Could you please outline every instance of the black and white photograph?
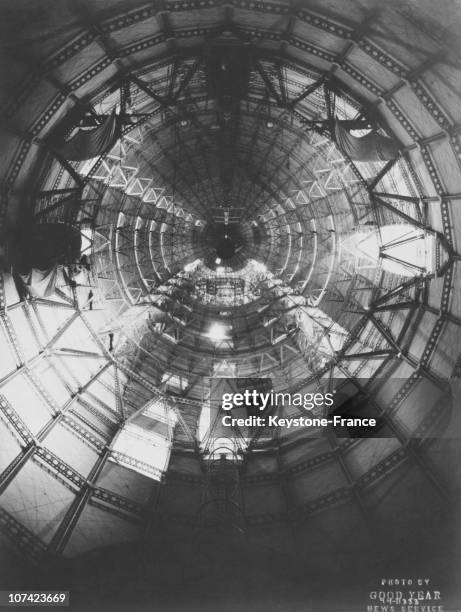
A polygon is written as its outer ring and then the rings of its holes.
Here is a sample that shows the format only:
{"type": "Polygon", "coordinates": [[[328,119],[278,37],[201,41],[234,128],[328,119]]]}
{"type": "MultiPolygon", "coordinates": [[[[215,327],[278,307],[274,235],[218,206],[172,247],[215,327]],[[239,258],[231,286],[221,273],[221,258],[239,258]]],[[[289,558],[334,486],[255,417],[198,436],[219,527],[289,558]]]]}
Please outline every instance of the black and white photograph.
{"type": "Polygon", "coordinates": [[[461,0],[0,0],[0,609],[22,608],[81,612],[461,612],[461,0]]]}

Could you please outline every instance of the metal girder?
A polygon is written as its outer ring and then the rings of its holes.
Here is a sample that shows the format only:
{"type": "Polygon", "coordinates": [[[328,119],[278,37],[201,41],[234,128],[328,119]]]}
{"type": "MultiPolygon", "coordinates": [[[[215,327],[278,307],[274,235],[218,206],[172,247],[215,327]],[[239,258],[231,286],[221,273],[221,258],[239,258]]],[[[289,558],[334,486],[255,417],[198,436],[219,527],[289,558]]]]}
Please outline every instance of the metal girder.
{"type": "Polygon", "coordinates": [[[411,264],[393,256],[388,254],[381,250],[380,255],[381,259],[387,259],[391,261],[395,262],[407,268],[412,270],[413,272],[422,274],[426,270],[425,266],[419,266],[415,264],[411,264]]]}
{"type": "Polygon", "coordinates": [[[267,74],[264,68],[259,61],[256,56],[252,55],[251,59],[255,67],[263,80],[269,94],[274,98],[277,103],[281,108],[284,106],[283,97],[276,89],[270,78],[267,74]]]}
{"type": "Polygon", "coordinates": [[[50,541],[49,549],[57,553],[62,553],[65,548],[90,497],[96,484],[96,482],[102,470],[110,455],[110,451],[107,447],[101,454],[92,469],[85,484],[79,492],[69,508],[50,541]]]}
{"type": "Polygon", "coordinates": [[[191,80],[197,72],[200,67],[202,63],[202,58],[200,55],[193,64],[189,68],[187,72],[184,76],[177,89],[174,93],[174,96],[172,93],[170,94],[171,98],[174,103],[178,101],[181,94],[187,87],[191,80]]]}
{"type": "Polygon", "coordinates": [[[83,111],[87,111],[96,114],[92,106],[88,102],[84,102],[79,98],[75,94],[70,87],[61,83],[57,77],[53,75],[49,68],[45,68],[40,62],[27,56],[24,51],[15,46],[14,51],[8,48],[8,45],[5,45],[3,51],[5,53],[13,59],[13,61],[22,63],[31,70],[31,72],[38,75],[45,80],[54,88],[83,111]]]}
{"type": "Polygon", "coordinates": [[[418,276],[414,276],[414,277],[402,283],[397,287],[392,289],[386,293],[380,295],[373,300],[369,307],[372,310],[393,298],[401,295],[405,295],[404,292],[409,289],[414,288],[419,291],[421,289],[421,285],[426,282],[427,277],[418,276]]]}
{"type": "Polygon", "coordinates": [[[376,529],[375,523],[371,514],[370,507],[365,502],[358,483],[354,478],[350,468],[348,464],[346,456],[338,441],[336,433],[331,428],[327,427],[326,430],[326,437],[332,450],[334,458],[336,459],[341,471],[345,477],[352,493],[354,499],[358,506],[367,527],[370,532],[374,533],[376,529]]]}
{"type": "Polygon", "coordinates": [[[381,192],[373,191],[373,195],[382,198],[398,199],[403,201],[412,203],[416,205],[420,202],[422,198],[400,194],[381,192]]]}
{"type": "Polygon", "coordinates": [[[419,372],[433,383],[440,388],[446,388],[446,381],[434,373],[417,359],[411,356],[399,343],[386,328],[383,323],[379,320],[370,312],[366,312],[366,316],[370,320],[386,341],[397,353],[397,357],[401,357],[417,372],[419,372]]]}
{"type": "Polygon", "coordinates": [[[66,170],[77,186],[81,189],[84,185],[84,182],[79,175],[68,161],[51,148],[45,140],[26,132],[17,129],[7,123],[1,122],[1,126],[4,130],[17,137],[23,140],[36,145],[40,147],[53,156],[61,165],[64,170],[66,170]]]}
{"type": "Polygon", "coordinates": [[[380,193],[379,196],[377,192],[370,191],[370,198],[377,203],[393,213],[403,219],[408,223],[423,230],[435,231],[432,228],[421,221],[412,217],[400,210],[396,208],[391,204],[385,200],[381,196],[394,197],[389,195],[380,193]]]}
{"type": "Polygon", "coordinates": [[[378,173],[368,184],[368,189],[371,193],[374,189],[382,179],[391,169],[397,162],[399,158],[395,157],[387,162],[385,165],[378,173]]]}
{"type": "Polygon", "coordinates": [[[289,102],[288,106],[290,109],[293,108],[302,101],[308,97],[317,90],[320,86],[324,85],[326,76],[322,75],[319,79],[305,89],[304,92],[299,95],[294,99],[289,102]]]}
{"type": "MultiPolygon", "coordinates": [[[[49,433],[62,419],[82,393],[107,369],[108,365],[106,364],[81,388],[58,410],[38,433],[34,436],[31,435],[33,439],[13,461],[11,462],[0,476],[0,493],[4,490],[27,462],[34,454],[49,433]]],[[[27,427],[24,424],[24,427],[27,431],[27,427]]],[[[20,421],[22,420],[17,416],[20,421]]]]}
{"type": "Polygon", "coordinates": [[[396,355],[397,353],[396,349],[391,350],[385,349],[376,349],[376,350],[354,353],[346,353],[341,355],[337,359],[341,361],[368,359],[387,358],[387,357],[396,355]]]}
{"type": "Polygon", "coordinates": [[[37,196],[38,198],[56,195],[60,195],[67,194],[76,193],[80,192],[82,188],[80,187],[75,187],[71,188],[56,189],[46,190],[41,190],[37,192],[37,196]]]}
{"type": "Polygon", "coordinates": [[[35,452],[37,447],[35,441],[24,448],[21,453],[14,458],[6,467],[0,475],[0,495],[2,494],[32,456],[35,452]]]}
{"type": "Polygon", "coordinates": [[[430,465],[428,459],[422,455],[417,441],[409,439],[388,413],[382,407],[370,394],[357,378],[350,373],[347,369],[338,364],[338,366],[352,383],[358,388],[360,392],[376,410],[379,416],[381,416],[399,441],[407,454],[416,464],[421,470],[423,474],[429,481],[443,498],[452,501],[451,495],[446,485],[440,477],[435,471],[434,467],[430,465]]]}

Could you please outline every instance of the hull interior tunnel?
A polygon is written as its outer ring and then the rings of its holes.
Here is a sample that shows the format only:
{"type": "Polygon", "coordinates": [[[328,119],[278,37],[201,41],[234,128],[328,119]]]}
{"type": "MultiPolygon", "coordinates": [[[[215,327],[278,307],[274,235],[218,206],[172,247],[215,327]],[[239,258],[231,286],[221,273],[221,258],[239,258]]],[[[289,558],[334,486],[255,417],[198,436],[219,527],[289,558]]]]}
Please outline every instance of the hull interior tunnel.
{"type": "Polygon", "coordinates": [[[461,611],[460,514],[461,452],[461,146],[461,3],[449,0],[51,0],[0,1],[0,592],[67,592],[71,609],[245,612],[427,612],[461,611]]]}

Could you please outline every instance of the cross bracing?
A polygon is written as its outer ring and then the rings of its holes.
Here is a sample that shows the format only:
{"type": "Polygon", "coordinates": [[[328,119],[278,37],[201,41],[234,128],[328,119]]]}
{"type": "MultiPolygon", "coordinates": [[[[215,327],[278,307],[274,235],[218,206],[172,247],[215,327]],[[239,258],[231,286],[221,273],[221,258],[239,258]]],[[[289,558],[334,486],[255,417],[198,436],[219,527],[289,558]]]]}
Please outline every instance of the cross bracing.
{"type": "Polygon", "coordinates": [[[91,242],[92,269],[63,273],[50,295],[35,295],[5,271],[1,331],[6,356],[0,381],[2,425],[8,443],[1,475],[2,528],[34,556],[49,550],[75,555],[89,546],[91,526],[113,526],[95,544],[135,538],[152,519],[153,498],[158,516],[194,521],[194,504],[179,511],[157,483],[160,476],[172,492],[176,482],[205,482],[196,430],[208,375],[228,369],[240,376],[273,377],[281,388],[312,390],[326,387],[337,378],[367,394],[393,434],[379,452],[368,453],[365,440],[329,438],[312,457],[296,456],[292,448],[304,444],[287,436],[254,440],[242,480],[243,498],[258,480],[283,488],[283,502],[264,508],[255,502],[247,525],[284,521],[300,523],[324,509],[351,502],[366,516],[372,509],[368,493],[404,464],[413,463],[443,498],[448,490],[431,463],[430,437],[447,415],[442,387],[458,362],[460,312],[458,296],[459,116],[443,75],[458,64],[430,38],[413,59],[408,39],[393,44],[383,18],[399,25],[398,13],[391,8],[368,20],[335,4],[332,15],[282,2],[223,6],[210,0],[205,7],[195,2],[134,6],[113,16],[88,3],[88,13],[71,15],[79,23],[71,37],[58,33],[53,51],[35,42],[37,61],[29,53],[14,54],[22,76],[2,111],[1,125],[7,139],[2,192],[2,212],[10,218],[34,218],[37,225],[55,222],[73,225],[91,242]],[[126,115],[119,143],[90,164],[57,159],[46,142],[53,123],[66,124],[68,107],[79,109],[81,125],[100,122],[115,106],[126,115]],[[133,414],[148,420],[142,410],[155,396],[170,406],[177,419],[173,432],[158,431],[172,445],[168,465],[151,465],[151,477],[139,456],[117,462],[113,442],[133,414]],[[355,120],[358,114],[365,125],[399,141],[402,150],[398,160],[355,162],[335,145],[329,119],[355,120]],[[249,44],[249,80],[231,104],[211,93],[204,52],[227,39],[234,45],[249,44]],[[280,282],[278,290],[269,286],[239,304],[238,258],[259,260],[280,282]],[[218,274],[214,272],[215,227],[239,224],[237,259],[218,274]],[[300,342],[299,296],[331,330],[341,335],[341,345],[331,347],[324,332],[300,342]],[[405,251],[421,237],[433,248],[433,261],[407,259],[386,236],[385,226],[409,227],[405,251]],[[214,280],[207,288],[215,296],[205,304],[194,298],[184,268],[198,259],[214,280]],[[327,491],[308,484],[322,468],[340,472],[327,491]],[[208,336],[209,322],[223,318],[231,336],[215,343],[208,336]],[[358,236],[377,243],[379,254],[351,254],[358,236]],[[277,456],[277,468],[251,471],[259,452],[277,456]],[[47,514],[40,510],[46,487],[54,487],[57,501],[47,514]],[[13,487],[39,483],[26,498],[13,487]],[[426,412],[414,410],[424,396],[432,399],[426,412]],[[32,416],[23,407],[29,401],[38,407],[32,416]],[[198,469],[182,470],[184,457],[198,469]],[[213,289],[221,277],[226,291],[213,289]],[[317,363],[311,356],[321,351],[324,359],[317,363]],[[233,285],[235,304],[226,292],[233,285]],[[22,391],[27,402],[15,405],[22,391]],[[12,519],[19,506],[22,520],[12,519]],[[319,493],[308,500],[306,489],[319,493]]]}

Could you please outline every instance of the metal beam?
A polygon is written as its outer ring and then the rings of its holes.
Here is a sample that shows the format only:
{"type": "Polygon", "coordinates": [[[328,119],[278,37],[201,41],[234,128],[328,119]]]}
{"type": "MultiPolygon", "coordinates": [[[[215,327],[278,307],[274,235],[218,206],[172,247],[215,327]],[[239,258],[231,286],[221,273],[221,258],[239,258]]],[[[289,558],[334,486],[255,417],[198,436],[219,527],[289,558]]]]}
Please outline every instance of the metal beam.
{"type": "Polygon", "coordinates": [[[49,545],[49,549],[57,553],[62,553],[65,548],[90,497],[96,484],[98,478],[110,455],[110,451],[107,447],[101,454],[92,469],[85,484],[81,489],[70,506],[52,538],[49,545]]]}

